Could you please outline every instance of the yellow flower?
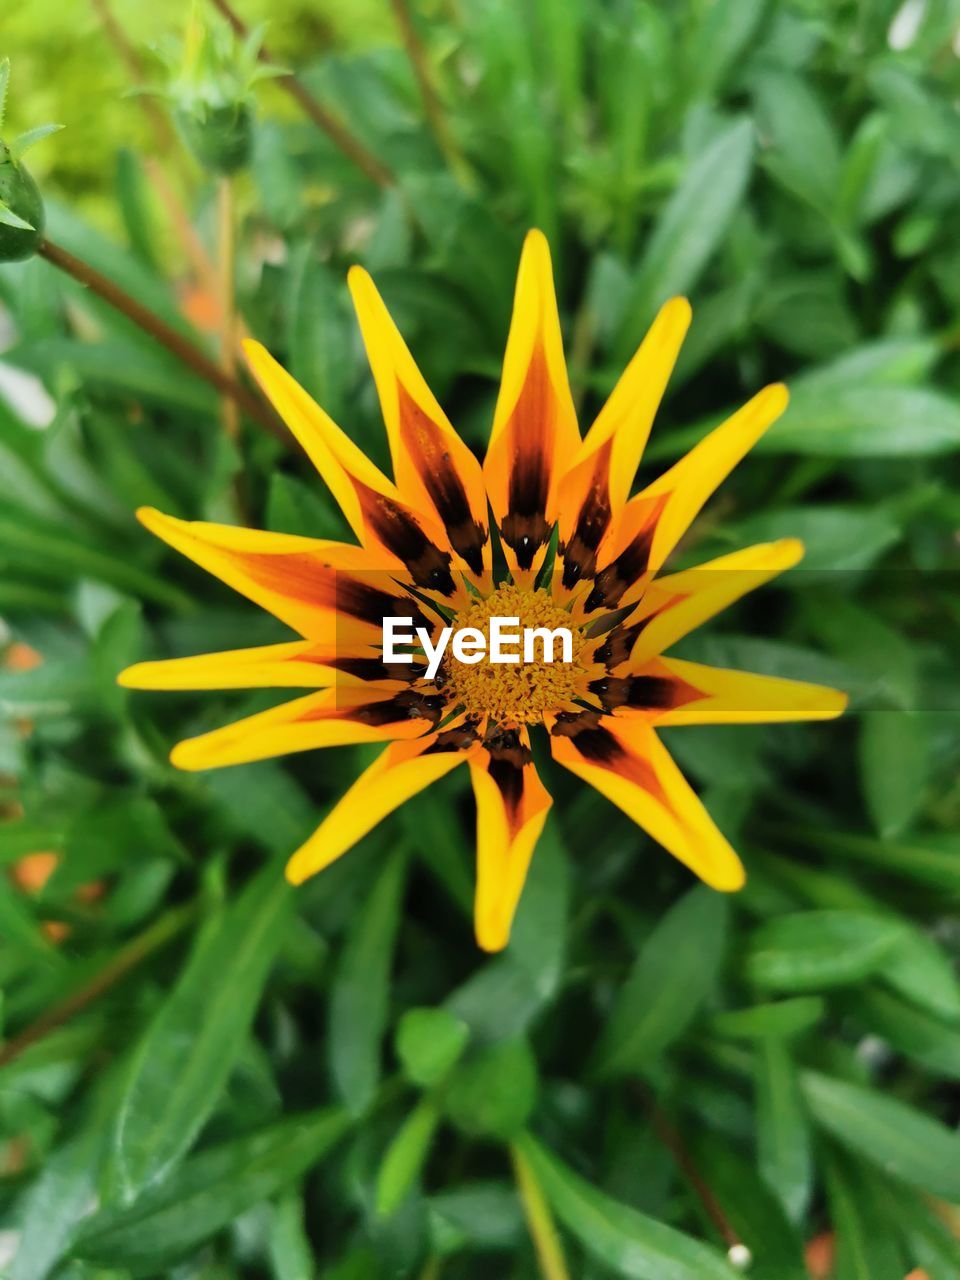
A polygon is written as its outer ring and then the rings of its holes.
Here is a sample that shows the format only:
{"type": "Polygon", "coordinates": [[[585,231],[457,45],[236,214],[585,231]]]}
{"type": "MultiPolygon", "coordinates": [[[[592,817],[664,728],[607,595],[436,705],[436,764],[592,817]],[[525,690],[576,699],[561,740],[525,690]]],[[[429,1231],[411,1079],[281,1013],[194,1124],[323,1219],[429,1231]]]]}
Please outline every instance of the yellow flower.
{"type": "Polygon", "coordinates": [[[476,937],[487,951],[505,947],[531,858],[551,804],[530,754],[531,725],[545,727],[554,760],[604,794],[711,887],[729,892],[743,885],[743,866],[657,737],[657,726],[833,718],[844,710],[845,695],[820,686],[727,670],[661,656],[678,640],[748,591],[798,562],[804,548],[794,538],[751,547],[691,570],[656,576],[710,495],[787,406],[785,387],[768,386],[653,483],[629,496],[646,439],[690,320],[690,305],[680,297],[665,304],[595,422],[582,440],[569,390],[547,242],[535,231],[525,241],[489,448],[482,468],[434,399],[367,273],[354,267],[348,280],[386,421],[395,479],[389,480],[260,345],[246,344],[251,371],[328,483],[360,545],[178,520],[147,508],[137,514],[148,529],[293,628],[302,639],[260,648],[135,665],[119,677],[128,687],[173,689],[295,687],[319,690],[176,746],[170,758],[182,769],[203,769],[349,743],[389,743],[288,863],[287,878],[298,884],[333,862],[403,802],[464,762],[469,766],[477,807],[476,937]],[[435,635],[448,623],[485,629],[489,617],[519,617],[521,627],[566,625],[576,637],[571,662],[465,665],[448,655],[429,684],[422,654],[410,665],[382,661],[383,618],[409,616],[435,635]]]}

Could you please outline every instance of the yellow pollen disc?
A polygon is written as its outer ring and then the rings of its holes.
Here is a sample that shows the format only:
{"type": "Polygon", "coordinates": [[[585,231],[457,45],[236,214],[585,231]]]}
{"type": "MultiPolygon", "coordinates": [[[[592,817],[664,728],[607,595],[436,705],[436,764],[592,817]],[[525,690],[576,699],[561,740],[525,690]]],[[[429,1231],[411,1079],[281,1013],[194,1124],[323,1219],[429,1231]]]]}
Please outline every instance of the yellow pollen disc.
{"type": "Polygon", "coordinates": [[[512,584],[503,584],[484,600],[477,601],[459,613],[450,623],[456,629],[471,627],[483,633],[487,641],[487,651],[478,663],[471,665],[458,661],[449,650],[443,664],[446,688],[468,713],[510,724],[539,721],[545,711],[555,710],[577,695],[584,669],[579,663],[585,637],[572,622],[569,613],[555,604],[543,589],[526,590],[512,584]],[[572,663],[559,661],[562,650],[559,636],[553,649],[559,660],[550,663],[543,660],[544,646],[540,637],[536,641],[534,662],[524,663],[522,638],[525,628],[544,628],[555,630],[560,627],[570,630],[572,638],[572,663]],[[489,621],[491,617],[519,618],[519,628],[509,628],[510,634],[519,629],[521,640],[519,644],[504,644],[503,649],[520,653],[521,661],[517,663],[494,663],[489,660],[489,621]]]}

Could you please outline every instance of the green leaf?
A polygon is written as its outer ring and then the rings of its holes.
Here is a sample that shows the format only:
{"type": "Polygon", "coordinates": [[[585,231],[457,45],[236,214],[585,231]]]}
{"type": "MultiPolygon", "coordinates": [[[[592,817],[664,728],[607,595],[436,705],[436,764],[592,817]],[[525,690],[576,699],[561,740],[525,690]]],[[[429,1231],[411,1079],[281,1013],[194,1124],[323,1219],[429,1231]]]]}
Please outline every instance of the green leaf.
{"type": "Polygon", "coordinates": [[[876,1280],[881,1276],[900,1276],[904,1274],[904,1262],[893,1230],[895,1221],[883,1211],[870,1179],[860,1167],[840,1158],[838,1153],[826,1163],[826,1177],[831,1221],[836,1232],[836,1261],[834,1273],[836,1280],[876,1280]]]}
{"type": "Polygon", "coordinates": [[[861,723],[859,743],[860,775],[866,805],[875,829],[882,838],[895,838],[909,827],[924,803],[928,774],[928,737],[924,720],[914,713],[889,709],[866,712],[861,723]]]}
{"type": "Polygon", "coordinates": [[[126,1269],[136,1275],[155,1274],[203,1242],[252,1206],[270,1198],[312,1168],[348,1130],[350,1121],[342,1110],[328,1109],[287,1118],[272,1126],[191,1157],[159,1185],[150,1188],[130,1206],[103,1209],[84,1222],[74,1239],[74,1255],[99,1266],[126,1269]]]}
{"type": "Polygon", "coordinates": [[[391,1142],[385,1154],[378,1173],[376,1191],[376,1206],[378,1214],[387,1218],[398,1209],[420,1173],[427,1158],[440,1118],[440,1113],[432,1100],[424,1099],[409,1114],[391,1142]]]}
{"type": "Polygon", "coordinates": [[[960,987],[953,961],[941,945],[933,938],[915,926],[908,926],[904,938],[896,945],[879,972],[883,980],[897,991],[934,1015],[954,1021],[960,1021],[960,987]]]}
{"type": "Polygon", "coordinates": [[[885,1040],[897,1051],[912,1061],[920,1064],[936,1075],[947,1079],[960,1080],[960,1027],[952,1025],[882,989],[872,988],[862,993],[853,1011],[856,1017],[874,1034],[885,1040]]]}
{"type": "Polygon", "coordinates": [[[395,1049],[406,1078],[413,1084],[426,1088],[439,1083],[449,1072],[461,1056],[469,1038],[469,1029],[465,1023],[443,1008],[420,1008],[407,1011],[401,1019],[396,1032],[395,1049]]]}
{"type": "Polygon", "coordinates": [[[836,200],[840,175],[840,149],[834,125],[809,83],[798,75],[779,69],[762,70],[754,79],[758,123],[763,144],[763,164],[783,186],[822,212],[829,210],[836,200]]]}
{"type": "Polygon", "coordinates": [[[796,1224],[803,1221],[812,1192],[813,1166],[809,1123],[801,1096],[798,1074],[789,1050],[782,1040],[766,1040],[757,1050],[756,1081],[758,1167],[762,1177],[780,1201],[789,1219],[796,1224]]]}
{"type": "Polygon", "coordinates": [[[168,999],[164,1002],[136,1049],[117,1114],[113,1154],[113,1175],[124,1199],[133,1199],[164,1175],[189,1148],[213,1110],[246,1041],[269,969],[288,929],[292,891],[272,864],[207,928],[168,999]]]}
{"type": "Polygon", "coordinates": [[[29,130],[18,136],[10,146],[10,152],[15,162],[19,161],[26,152],[45,138],[62,130],[65,126],[55,123],[48,123],[29,130]]]}
{"type": "Polygon", "coordinates": [[[480,1250],[516,1248],[523,1229],[522,1215],[515,1190],[512,1186],[498,1183],[462,1182],[456,1186],[431,1196],[427,1200],[431,1241],[436,1252],[442,1255],[456,1252],[468,1245],[480,1250]]]}
{"type": "Polygon", "coordinates": [[[814,996],[799,996],[780,1001],[758,1004],[750,1008],[726,1011],[714,1015],[710,1020],[710,1028],[719,1035],[749,1039],[783,1038],[799,1034],[816,1025],[823,1017],[826,1011],[826,1004],[822,997],[814,996]]]}
{"type": "Polygon", "coordinates": [[[287,310],[287,349],[289,353],[289,371],[335,421],[340,421],[345,405],[345,385],[351,371],[349,323],[343,311],[343,284],[318,257],[315,244],[307,242],[293,252],[290,259],[287,310]]]}
{"type": "Polygon", "coordinates": [[[507,1140],[515,1136],[524,1126],[536,1103],[538,1088],[537,1066],[528,1042],[520,1037],[479,1049],[455,1069],[445,1087],[442,1100],[445,1114],[456,1127],[469,1136],[492,1137],[507,1140]]]}
{"type": "Polygon", "coordinates": [[[716,1250],[607,1196],[573,1171],[528,1133],[516,1141],[533,1169],[555,1214],[592,1257],[619,1275],[635,1280],[733,1280],[738,1274],[716,1250]]]}
{"type": "Polygon", "coordinates": [[[955,450],[960,444],[960,409],[953,398],[933,389],[895,386],[852,385],[825,389],[797,388],[783,417],[772,426],[756,447],[759,452],[775,453],[790,452],[827,457],[882,457],[886,458],[934,456],[955,450]]]}
{"type": "Polygon", "coordinates": [[[738,546],[796,536],[804,542],[804,556],[799,568],[794,571],[794,581],[801,585],[808,582],[808,574],[819,571],[832,572],[862,570],[872,565],[901,538],[900,524],[893,514],[880,507],[833,506],[820,504],[807,507],[778,507],[747,518],[728,529],[738,546]]]}
{"type": "Polygon", "coordinates": [[[299,1191],[293,1190],[281,1196],[273,1206],[268,1239],[268,1251],[274,1280],[307,1280],[317,1274],[317,1267],[305,1228],[303,1197],[299,1191]]]}
{"type": "Polygon", "coordinates": [[[328,1029],[330,1066],[338,1094],[354,1114],[362,1113],[373,1099],[381,1074],[381,1049],[387,1018],[392,960],[406,875],[407,856],[401,851],[392,855],[379,870],[371,891],[346,940],[331,992],[328,1029]]]}
{"type": "Polygon", "coordinates": [[[594,1055],[596,1069],[602,1076],[635,1072],[663,1053],[688,1027],[717,981],[724,950],[727,924],[727,903],[723,896],[703,886],[691,890],[663,917],[641,948],[631,974],[619,992],[594,1055]]]}
{"type": "Polygon", "coordinates": [[[888,1175],[917,1188],[948,1200],[960,1200],[960,1135],[929,1116],[898,1100],[874,1090],[809,1071],[801,1076],[804,1094],[816,1122],[849,1150],[874,1164],[888,1175]]]}
{"type": "Polygon", "coordinates": [[[683,180],[665,206],[649,238],[625,312],[626,322],[613,354],[615,359],[625,364],[658,307],[670,297],[690,290],[722,241],[743,198],[750,174],[754,143],[753,129],[750,121],[742,119],[727,126],[702,153],[693,160],[683,180]]]}
{"type": "Polygon", "coordinates": [[[823,910],[786,915],[767,922],[754,932],[750,939],[745,965],[748,978],[758,987],[782,991],[799,991],[825,989],[857,982],[878,971],[904,937],[904,927],[897,921],[872,915],[838,910],[823,910]]]}

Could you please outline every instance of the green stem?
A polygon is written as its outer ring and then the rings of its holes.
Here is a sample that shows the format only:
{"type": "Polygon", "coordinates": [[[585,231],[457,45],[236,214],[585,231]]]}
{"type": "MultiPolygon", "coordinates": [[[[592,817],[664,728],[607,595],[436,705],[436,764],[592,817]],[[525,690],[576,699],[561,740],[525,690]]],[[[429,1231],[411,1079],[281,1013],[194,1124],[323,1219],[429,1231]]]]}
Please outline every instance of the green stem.
{"type": "Polygon", "coordinates": [[[84,984],[50,1007],[20,1033],[0,1047],[0,1068],[12,1062],[30,1047],[74,1017],[185,928],[195,918],[200,906],[200,898],[170,912],[119,950],[110,962],[84,984]]]}
{"type": "Polygon", "coordinates": [[[227,374],[192,342],[108,278],[64,248],[45,238],[40,241],[37,252],[50,263],[85,286],[129,319],[168,350],[193,372],[223,395],[231,398],[243,412],[285,444],[290,443],[286,431],[265,405],[235,379],[227,374]]]}
{"type": "Polygon", "coordinates": [[[511,1144],[510,1151],[517,1186],[531,1238],[534,1244],[543,1280],[570,1280],[559,1238],[548,1203],[530,1164],[517,1144],[511,1144]]]}

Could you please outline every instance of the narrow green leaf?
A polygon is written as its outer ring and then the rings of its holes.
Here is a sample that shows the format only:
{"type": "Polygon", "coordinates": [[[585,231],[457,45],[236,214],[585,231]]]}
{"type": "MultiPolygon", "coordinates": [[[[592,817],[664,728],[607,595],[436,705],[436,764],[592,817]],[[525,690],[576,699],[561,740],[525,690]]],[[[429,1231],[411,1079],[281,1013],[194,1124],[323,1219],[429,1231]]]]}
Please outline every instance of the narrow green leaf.
{"type": "Polygon", "coordinates": [[[710,1020],[710,1029],[720,1035],[736,1038],[757,1039],[790,1037],[810,1029],[823,1018],[827,1007],[823,998],[816,996],[800,996],[779,1001],[758,1004],[750,1008],[726,1011],[714,1015],[710,1020]]]}
{"type": "Polygon", "coordinates": [[[800,1091],[798,1074],[788,1047],[780,1040],[767,1040],[758,1048],[756,1074],[757,1133],[758,1163],[761,1176],[778,1198],[791,1221],[798,1224],[802,1221],[810,1200],[813,1174],[810,1128],[800,1091]]]}
{"type": "Polygon", "coordinates": [[[738,1274],[716,1250],[607,1196],[578,1175],[528,1133],[518,1139],[518,1144],[533,1168],[548,1200],[561,1223],[576,1237],[587,1252],[599,1262],[631,1280],[733,1280],[738,1274]]]}
{"type": "Polygon", "coordinates": [[[887,1041],[895,1050],[939,1076],[960,1081],[960,1027],[949,1024],[882,989],[873,988],[862,992],[854,1010],[855,1015],[869,1031],[887,1041]]]}
{"type": "Polygon", "coordinates": [[[948,1200],[960,1200],[960,1135],[905,1103],[874,1090],[813,1072],[805,1072],[802,1077],[802,1089],[816,1122],[853,1153],[865,1158],[889,1175],[918,1188],[948,1200]]]}
{"type": "Polygon", "coordinates": [[[378,1173],[376,1195],[377,1213],[387,1218],[397,1210],[418,1177],[428,1156],[433,1138],[440,1120],[440,1112],[432,1101],[424,1099],[409,1114],[394,1137],[385,1154],[378,1173]]]}
{"type": "Polygon", "coordinates": [[[888,457],[933,456],[955,450],[960,442],[960,409],[953,398],[929,388],[857,384],[818,389],[797,387],[785,415],[774,424],[757,445],[758,452],[791,452],[827,457],[888,457]]]}
{"type": "Polygon", "coordinates": [[[595,1057],[596,1069],[604,1076],[636,1071],[664,1052],[693,1020],[718,978],[725,942],[728,912],[725,898],[702,885],[690,891],[664,916],[642,946],[631,973],[619,993],[598,1044],[595,1057]]]}
{"type": "Polygon", "coordinates": [[[381,1054],[388,1009],[391,967],[406,874],[407,858],[401,851],[393,854],[377,872],[377,877],[366,903],[357,918],[346,941],[331,992],[328,1030],[330,1063],[335,1085],[341,1098],[355,1115],[360,1113],[372,1102],[381,1074],[381,1054]]]}
{"type": "Polygon", "coordinates": [[[670,297],[691,290],[724,237],[744,195],[751,170],[754,143],[753,126],[743,118],[725,128],[706,149],[693,160],[683,180],[665,206],[649,238],[626,310],[622,339],[612,352],[616,360],[626,362],[658,307],[670,297]]]}
{"type": "Polygon", "coordinates": [[[826,1178],[830,1209],[830,1218],[836,1232],[837,1242],[836,1264],[833,1274],[836,1280],[877,1280],[881,1276],[899,1277],[904,1274],[905,1265],[894,1230],[895,1222],[883,1209],[876,1195],[872,1179],[859,1167],[844,1159],[837,1153],[826,1162],[826,1178]]]}
{"type": "Polygon", "coordinates": [[[265,979],[288,928],[292,893],[275,866],[268,866],[206,931],[173,990],[138,1044],[119,1106],[114,1137],[113,1173],[123,1198],[132,1199],[164,1175],[189,1148],[213,1110],[248,1035],[265,979]]]}
{"type": "Polygon", "coordinates": [[[907,829],[924,803],[927,781],[929,746],[925,723],[919,715],[891,709],[867,712],[862,719],[859,742],[860,777],[866,805],[875,829],[882,838],[894,838],[907,829]]]}
{"type": "Polygon", "coordinates": [[[880,968],[905,934],[899,921],[866,914],[836,910],[822,910],[783,916],[769,921],[752,934],[746,958],[746,972],[749,980],[759,987],[786,992],[825,989],[860,981],[880,968]]]}
{"type": "Polygon", "coordinates": [[[281,1120],[275,1125],[191,1157],[161,1183],[147,1190],[130,1206],[103,1209],[84,1222],[74,1240],[73,1252],[80,1258],[105,1267],[122,1268],[138,1275],[154,1274],[193,1249],[250,1208],[294,1182],[319,1161],[349,1128],[350,1121],[342,1110],[327,1109],[281,1120]]]}
{"type": "Polygon", "coordinates": [[[303,1197],[299,1190],[291,1190],[279,1198],[273,1206],[267,1244],[271,1270],[274,1280],[311,1280],[317,1273],[317,1267],[305,1228],[303,1197]]]}

